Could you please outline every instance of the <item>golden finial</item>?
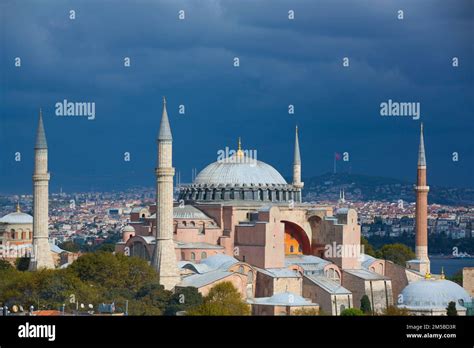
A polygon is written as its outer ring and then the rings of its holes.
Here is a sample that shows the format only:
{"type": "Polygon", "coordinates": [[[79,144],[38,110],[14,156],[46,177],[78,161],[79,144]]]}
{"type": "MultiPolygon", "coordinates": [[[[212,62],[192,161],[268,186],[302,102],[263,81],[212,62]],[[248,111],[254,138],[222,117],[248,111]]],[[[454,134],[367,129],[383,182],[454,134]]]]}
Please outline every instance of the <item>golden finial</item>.
{"type": "Polygon", "coordinates": [[[238,141],[238,145],[237,156],[242,157],[244,154],[241,147],[241,139],[239,136],[238,141]]]}
{"type": "Polygon", "coordinates": [[[431,279],[431,274],[428,272],[426,272],[425,275],[425,279],[431,279]]]}
{"type": "Polygon", "coordinates": [[[443,265],[441,269],[441,274],[440,279],[445,279],[444,269],[443,265]]]}
{"type": "Polygon", "coordinates": [[[18,201],[16,207],[16,212],[21,212],[20,206],[18,201]]]}

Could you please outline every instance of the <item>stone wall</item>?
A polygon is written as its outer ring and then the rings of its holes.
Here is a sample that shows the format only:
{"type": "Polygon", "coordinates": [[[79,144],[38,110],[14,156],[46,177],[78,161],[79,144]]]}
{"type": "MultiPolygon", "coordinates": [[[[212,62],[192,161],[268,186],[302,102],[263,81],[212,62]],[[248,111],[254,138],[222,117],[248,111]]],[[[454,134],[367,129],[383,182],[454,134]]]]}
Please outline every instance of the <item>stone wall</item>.
{"type": "Polygon", "coordinates": [[[474,297],[474,267],[464,267],[463,270],[463,288],[468,292],[471,297],[474,297]]]}

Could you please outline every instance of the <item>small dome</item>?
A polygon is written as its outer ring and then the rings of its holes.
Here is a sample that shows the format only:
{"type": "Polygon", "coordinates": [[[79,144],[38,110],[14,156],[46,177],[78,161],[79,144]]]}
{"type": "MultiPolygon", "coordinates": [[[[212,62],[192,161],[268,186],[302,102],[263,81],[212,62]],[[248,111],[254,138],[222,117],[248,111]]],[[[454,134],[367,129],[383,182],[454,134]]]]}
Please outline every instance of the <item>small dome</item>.
{"type": "Polygon", "coordinates": [[[33,222],[33,218],[31,215],[21,212],[15,212],[6,215],[0,219],[0,223],[15,224],[32,224],[33,222]]]}
{"type": "Polygon", "coordinates": [[[122,232],[135,232],[135,230],[133,226],[129,225],[125,226],[122,230],[122,232]]]}
{"type": "Polygon", "coordinates": [[[238,260],[231,256],[230,256],[223,254],[218,254],[209,257],[201,261],[201,264],[204,264],[211,269],[224,268],[228,267],[229,266],[238,262],[238,260]]]}
{"type": "Polygon", "coordinates": [[[239,156],[235,153],[233,156],[213,163],[204,168],[197,176],[195,180],[195,184],[215,185],[229,185],[227,184],[248,185],[286,185],[287,183],[278,171],[270,165],[244,155],[239,156]]]}
{"type": "Polygon", "coordinates": [[[402,302],[401,307],[427,309],[446,308],[451,301],[455,302],[457,306],[462,306],[471,301],[469,294],[459,285],[451,281],[443,279],[424,279],[411,283],[402,290],[401,295],[402,302]]]}
{"type": "Polygon", "coordinates": [[[186,219],[207,220],[211,220],[211,218],[205,214],[200,210],[191,205],[186,205],[182,206],[177,206],[173,208],[173,217],[176,219],[186,219]]]}

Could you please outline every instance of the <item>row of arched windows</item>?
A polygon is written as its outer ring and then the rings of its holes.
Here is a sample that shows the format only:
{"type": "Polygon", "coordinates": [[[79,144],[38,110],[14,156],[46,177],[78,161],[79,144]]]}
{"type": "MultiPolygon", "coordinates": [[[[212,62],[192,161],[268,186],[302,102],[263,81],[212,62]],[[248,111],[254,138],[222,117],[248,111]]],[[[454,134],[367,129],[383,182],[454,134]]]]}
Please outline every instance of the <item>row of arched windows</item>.
{"type": "Polygon", "coordinates": [[[23,230],[15,231],[13,228],[10,232],[10,239],[15,240],[31,240],[32,238],[32,232],[30,231],[21,231],[23,230]]]}
{"type": "MultiPolygon", "coordinates": [[[[295,251],[295,249],[293,245],[291,245],[290,248],[290,253],[294,253],[295,251]]],[[[301,245],[298,245],[298,252],[301,253],[302,253],[302,249],[301,245]]]]}
{"type": "MultiPolygon", "coordinates": [[[[227,199],[236,200],[246,200],[244,199],[264,201],[265,200],[264,191],[263,189],[254,190],[236,189],[209,189],[188,189],[180,193],[180,198],[195,200],[223,200],[227,199]],[[250,197],[246,197],[246,191],[249,196],[250,197]]],[[[297,191],[274,189],[276,190],[265,190],[268,194],[266,199],[269,201],[287,201],[296,198],[297,191]]]]}
{"type": "MultiPolygon", "coordinates": [[[[201,252],[201,260],[206,259],[207,257],[207,253],[205,252],[201,252]]],[[[191,260],[194,260],[192,261],[196,260],[196,254],[195,252],[191,252],[191,260]]]]}

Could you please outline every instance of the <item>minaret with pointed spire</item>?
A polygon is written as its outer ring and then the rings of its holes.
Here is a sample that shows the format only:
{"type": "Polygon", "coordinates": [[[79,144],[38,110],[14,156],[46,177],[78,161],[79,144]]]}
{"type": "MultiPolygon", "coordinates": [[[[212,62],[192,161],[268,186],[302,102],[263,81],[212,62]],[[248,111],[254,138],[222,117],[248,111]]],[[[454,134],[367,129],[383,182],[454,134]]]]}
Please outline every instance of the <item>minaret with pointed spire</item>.
{"type": "Polygon", "coordinates": [[[152,260],[152,265],[159,274],[160,283],[168,290],[173,289],[180,280],[179,270],[177,266],[177,262],[173,239],[173,179],[175,170],[172,166],[172,136],[166,106],[166,99],[163,97],[163,111],[157,140],[158,144],[158,163],[155,171],[157,183],[156,200],[157,207],[156,216],[156,244],[152,260]]]}
{"type": "Polygon", "coordinates": [[[416,259],[408,262],[409,268],[414,269],[422,274],[430,274],[430,261],[428,257],[428,229],[427,224],[428,202],[428,198],[429,186],[427,185],[426,172],[426,159],[424,143],[423,128],[423,124],[421,124],[420,135],[420,141],[418,155],[417,178],[417,183],[415,187],[416,197],[416,216],[415,220],[416,236],[416,244],[415,249],[416,259]]]}
{"type": "Polygon", "coordinates": [[[304,184],[301,180],[301,160],[299,143],[298,132],[298,128],[296,125],[295,134],[294,159],[293,166],[293,183],[292,183],[294,187],[297,191],[295,197],[296,197],[295,201],[297,202],[301,202],[301,191],[304,185],[304,184]]]}
{"type": "Polygon", "coordinates": [[[49,204],[48,200],[49,194],[49,183],[50,175],[48,171],[48,150],[41,109],[40,108],[39,121],[36,135],[35,152],[35,161],[33,179],[33,251],[29,269],[33,271],[45,268],[54,268],[54,263],[49,244],[48,220],[49,204]]]}

